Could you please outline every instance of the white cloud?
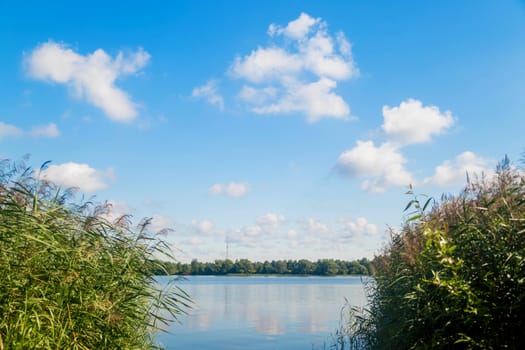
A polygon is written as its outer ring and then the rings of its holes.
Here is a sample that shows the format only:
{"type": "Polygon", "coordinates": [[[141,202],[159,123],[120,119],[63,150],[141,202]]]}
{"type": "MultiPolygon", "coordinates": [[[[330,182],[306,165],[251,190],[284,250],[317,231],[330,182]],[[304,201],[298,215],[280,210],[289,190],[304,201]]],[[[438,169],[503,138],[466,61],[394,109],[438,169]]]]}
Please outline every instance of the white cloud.
{"type": "Polygon", "coordinates": [[[220,110],[224,110],[224,100],[222,96],[218,93],[217,88],[217,82],[214,80],[209,80],[205,85],[198,87],[194,88],[192,92],[192,97],[200,98],[204,98],[207,102],[218,107],[220,110]]]}
{"type": "Polygon", "coordinates": [[[41,173],[41,178],[49,180],[59,185],[67,187],[74,187],[87,192],[93,192],[107,187],[105,179],[110,179],[114,177],[113,171],[110,169],[103,171],[97,170],[91,167],[88,164],[69,162],[58,165],[51,165],[41,173]]]}
{"type": "Polygon", "coordinates": [[[59,136],[60,136],[60,132],[58,128],[55,123],[49,123],[51,124],[38,126],[33,127],[30,133],[31,136],[36,137],[40,137],[55,138],[59,136]]]}
{"type": "Polygon", "coordinates": [[[423,182],[427,184],[442,186],[465,183],[467,175],[472,176],[478,176],[485,175],[490,176],[494,171],[492,170],[493,163],[491,160],[480,157],[470,151],[466,151],[455,157],[454,161],[447,160],[435,168],[435,174],[431,177],[425,178],[423,182]]]}
{"type": "Polygon", "coordinates": [[[234,230],[229,230],[226,234],[226,238],[228,242],[237,244],[246,247],[252,246],[255,247],[259,247],[263,243],[260,238],[272,238],[272,240],[278,240],[285,236],[281,229],[286,222],[286,219],[283,215],[274,213],[267,213],[256,218],[254,223],[242,227],[234,230]]]}
{"type": "Polygon", "coordinates": [[[125,92],[115,86],[115,81],[122,76],[136,73],[148,63],[150,55],[141,48],[127,56],[120,52],[114,59],[101,49],[95,50],[92,54],[82,55],[74,51],[63,44],[50,41],[37,46],[25,59],[28,75],[35,79],[59,83],[68,85],[76,97],[85,99],[92,104],[101,109],[113,120],[122,122],[129,121],[135,118],[137,114],[136,106],[125,92]]]}
{"type": "Polygon", "coordinates": [[[282,215],[273,213],[267,213],[267,214],[260,216],[256,219],[256,224],[260,227],[262,231],[268,233],[272,233],[276,231],[282,224],[286,222],[286,218],[282,215]]]}
{"type": "Polygon", "coordinates": [[[23,130],[15,126],[8,124],[4,123],[0,121],[0,139],[7,137],[19,137],[23,135],[23,130]]]}
{"type": "Polygon", "coordinates": [[[215,228],[215,226],[211,221],[207,220],[200,220],[202,221],[196,220],[192,220],[192,226],[195,231],[202,234],[208,234],[212,233],[215,228]]]}
{"type": "Polygon", "coordinates": [[[452,126],[454,119],[450,111],[440,112],[439,108],[435,106],[423,106],[421,101],[413,99],[409,99],[403,102],[397,107],[384,106],[383,109],[384,122],[382,127],[389,139],[397,141],[403,144],[409,144],[422,143],[430,141],[433,135],[439,135],[452,126]]]}
{"type": "Polygon", "coordinates": [[[311,17],[305,13],[301,13],[298,19],[289,22],[287,26],[283,28],[275,24],[270,24],[268,31],[268,35],[273,36],[279,34],[283,34],[290,38],[298,40],[303,39],[306,34],[310,31],[312,26],[320,22],[319,18],[315,19],[311,17]]]}
{"type": "Polygon", "coordinates": [[[327,35],[326,31],[318,31],[313,37],[300,46],[300,50],[304,56],[306,69],[321,77],[327,77],[339,80],[344,80],[358,75],[358,72],[351,57],[351,44],[345,39],[344,34],[339,34],[337,42],[339,54],[334,54],[335,50],[333,38],[327,35]]]}
{"type": "Polygon", "coordinates": [[[166,230],[173,230],[176,224],[175,220],[171,217],[159,214],[154,214],[151,218],[150,225],[149,223],[148,229],[150,232],[157,233],[162,232],[166,232],[166,230]]]}
{"type": "Polygon", "coordinates": [[[283,75],[294,75],[300,72],[302,66],[302,62],[300,57],[294,54],[287,53],[284,49],[277,47],[272,47],[268,48],[259,48],[243,58],[237,57],[233,65],[230,69],[233,77],[247,80],[254,83],[260,83],[273,80],[279,81],[283,75]]]}
{"type": "Polygon", "coordinates": [[[219,184],[221,183],[213,184],[209,189],[209,194],[214,195],[223,195],[231,197],[241,197],[247,194],[249,190],[248,184],[244,183],[239,183],[231,182],[227,184],[219,184]]]}
{"type": "Polygon", "coordinates": [[[249,86],[243,86],[238,96],[242,100],[251,104],[258,105],[265,104],[266,102],[275,98],[278,92],[275,88],[271,87],[261,88],[256,88],[249,86]]]}
{"type": "Polygon", "coordinates": [[[196,227],[207,220],[200,221],[194,220],[191,225],[187,235],[177,242],[177,246],[189,253],[188,259],[196,257],[207,260],[212,256],[223,257],[227,250],[230,259],[249,257],[259,260],[282,258],[283,254],[293,254],[287,258],[297,259],[304,258],[315,259],[327,257],[327,252],[340,258],[348,258],[349,253],[356,258],[367,255],[371,256],[383,238],[375,224],[370,223],[365,219],[360,217],[356,219],[346,218],[333,223],[326,222],[313,217],[305,218],[291,221],[283,215],[272,212],[254,218],[252,223],[236,228],[225,230],[208,229],[211,225],[206,224],[204,230],[212,234],[205,234],[199,233],[196,227]]]}
{"type": "Polygon", "coordinates": [[[244,226],[241,230],[241,233],[248,237],[253,237],[258,236],[264,232],[260,225],[250,225],[245,227],[244,226]]]}
{"type": "Polygon", "coordinates": [[[239,95],[240,99],[248,104],[248,108],[256,113],[270,113],[277,114],[302,113],[306,115],[309,122],[315,122],[323,118],[350,119],[350,108],[341,96],[334,92],[339,81],[357,77],[359,72],[352,58],[351,45],[341,31],[334,37],[328,33],[327,24],[319,18],[313,18],[303,12],[299,18],[290,22],[284,27],[274,24],[269,25],[268,33],[273,39],[284,38],[282,45],[273,43],[267,47],[259,47],[246,56],[238,56],[228,71],[232,77],[246,81],[253,85],[244,85],[239,95]]]}
{"type": "Polygon", "coordinates": [[[351,177],[364,177],[368,178],[362,184],[362,188],[371,192],[383,192],[389,185],[406,186],[414,182],[411,175],[405,168],[406,160],[396,145],[392,143],[384,143],[377,148],[372,141],[358,141],[355,147],[342,153],[338,159],[337,166],[342,173],[351,177]]]}
{"type": "Polygon", "coordinates": [[[11,137],[21,137],[27,135],[38,138],[40,137],[53,138],[60,136],[60,132],[55,124],[51,123],[47,125],[35,126],[30,130],[32,131],[27,132],[16,126],[0,122],[0,138],[11,137]]]}
{"type": "Polygon", "coordinates": [[[308,218],[306,219],[301,221],[301,225],[303,230],[310,234],[319,235],[324,235],[329,233],[329,227],[325,224],[321,222],[314,218],[308,218]]]}
{"type": "Polygon", "coordinates": [[[125,201],[111,200],[106,201],[107,207],[107,212],[103,216],[107,221],[113,222],[117,220],[126,215],[132,215],[134,212],[134,210],[130,208],[127,202],[125,201]]]}
{"type": "Polygon", "coordinates": [[[200,237],[193,237],[186,241],[184,241],[184,243],[196,246],[199,246],[203,244],[204,242],[204,240],[200,237]]]}
{"type": "Polygon", "coordinates": [[[288,82],[287,85],[286,95],[284,96],[275,103],[262,105],[253,107],[252,111],[261,114],[271,113],[276,114],[294,112],[300,112],[306,114],[308,122],[315,122],[321,119],[328,117],[347,120],[350,112],[349,107],[340,95],[332,93],[337,84],[336,81],[326,78],[322,78],[318,81],[307,84],[303,84],[298,82],[288,82]]]}
{"type": "MultiPolygon", "coordinates": [[[[429,142],[434,136],[442,134],[454,124],[455,120],[450,111],[441,112],[437,106],[424,106],[421,101],[409,98],[396,107],[383,106],[382,110],[384,119],[382,127],[387,141],[376,147],[372,141],[358,141],[355,147],[342,153],[337,162],[337,167],[342,174],[355,178],[365,178],[361,185],[363,189],[372,192],[384,192],[388,186],[404,186],[417,183],[405,166],[407,161],[403,155],[402,148],[408,145],[429,142]]],[[[478,157],[470,152],[466,152],[456,158],[454,165],[449,160],[437,167],[435,176],[424,179],[421,183],[446,184],[455,182],[464,177],[466,169],[470,169],[469,173],[487,172],[486,160],[478,157]]]]}
{"type": "Polygon", "coordinates": [[[360,217],[354,220],[350,219],[352,218],[342,220],[343,230],[342,228],[343,234],[347,238],[353,238],[365,236],[373,236],[377,235],[379,231],[377,226],[368,222],[366,218],[360,217]]]}

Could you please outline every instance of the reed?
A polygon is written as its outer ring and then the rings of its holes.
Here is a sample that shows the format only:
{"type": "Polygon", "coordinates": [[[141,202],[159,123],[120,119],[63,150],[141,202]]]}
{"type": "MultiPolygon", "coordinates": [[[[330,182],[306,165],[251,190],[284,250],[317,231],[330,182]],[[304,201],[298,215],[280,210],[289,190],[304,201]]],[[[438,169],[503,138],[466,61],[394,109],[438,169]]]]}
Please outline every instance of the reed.
{"type": "Polygon", "coordinates": [[[173,283],[161,289],[150,272],[160,268],[157,257],[173,258],[166,243],[148,231],[148,220],[144,220],[136,227],[131,227],[127,216],[112,223],[105,219],[107,205],[96,205],[90,202],[74,203],[71,190],[62,191],[50,182],[39,180],[34,172],[23,163],[3,161],[0,168],[0,349],[157,349],[153,332],[176,319],[189,305],[190,297],[173,283]]]}
{"type": "Polygon", "coordinates": [[[361,341],[358,346],[343,348],[383,349],[520,349],[525,343],[525,240],[525,178],[522,173],[511,166],[506,157],[493,178],[469,180],[464,190],[457,196],[444,196],[439,204],[409,192],[413,197],[406,209],[411,212],[402,230],[398,233],[392,232],[391,241],[374,260],[376,274],[368,292],[370,304],[366,311],[354,313],[346,328],[347,338],[361,341]]]}

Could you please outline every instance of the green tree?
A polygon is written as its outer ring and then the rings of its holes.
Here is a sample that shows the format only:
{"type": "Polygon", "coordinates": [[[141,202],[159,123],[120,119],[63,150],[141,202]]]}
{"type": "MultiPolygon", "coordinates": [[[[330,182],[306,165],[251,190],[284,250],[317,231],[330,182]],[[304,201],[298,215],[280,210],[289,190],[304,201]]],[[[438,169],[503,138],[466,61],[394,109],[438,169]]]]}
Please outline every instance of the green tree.
{"type": "Polygon", "coordinates": [[[337,263],[332,259],[323,259],[317,261],[317,267],[316,272],[318,275],[322,275],[329,276],[337,275],[339,271],[339,267],[337,263]]]}
{"type": "Polygon", "coordinates": [[[275,273],[280,274],[284,274],[289,273],[288,266],[285,260],[279,260],[277,261],[272,261],[272,266],[275,273]]]}
{"type": "Polygon", "coordinates": [[[272,263],[268,261],[266,261],[263,263],[262,272],[264,274],[271,274],[275,273],[275,270],[272,263]]]}
{"type": "Polygon", "coordinates": [[[307,275],[312,274],[315,272],[315,265],[311,261],[304,259],[302,259],[297,262],[297,268],[296,273],[301,274],[307,275]]]}
{"type": "Polygon", "coordinates": [[[197,275],[202,274],[205,270],[202,263],[200,263],[197,259],[193,259],[190,264],[191,268],[191,274],[193,275],[197,275]]]}
{"type": "Polygon", "coordinates": [[[347,267],[348,273],[355,275],[364,275],[369,274],[369,270],[358,261],[347,262],[347,267]]]}
{"type": "Polygon", "coordinates": [[[246,274],[254,274],[256,270],[252,262],[247,259],[240,259],[235,262],[233,269],[235,273],[246,274]]]}

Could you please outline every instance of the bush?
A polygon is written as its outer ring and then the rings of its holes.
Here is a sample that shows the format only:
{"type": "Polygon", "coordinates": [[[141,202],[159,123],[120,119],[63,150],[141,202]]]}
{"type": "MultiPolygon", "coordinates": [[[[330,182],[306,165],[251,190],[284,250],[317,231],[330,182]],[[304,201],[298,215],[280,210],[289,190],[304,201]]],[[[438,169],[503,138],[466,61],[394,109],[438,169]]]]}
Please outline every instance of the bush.
{"type": "Polygon", "coordinates": [[[147,231],[148,220],[144,220],[137,229],[131,229],[126,216],[112,224],[103,217],[108,206],[96,206],[90,203],[72,204],[71,191],[62,192],[51,183],[35,179],[34,173],[24,165],[3,161],[0,169],[0,349],[143,349],[156,348],[152,332],[172,320],[188,305],[188,296],[172,283],[162,290],[149,272],[159,268],[155,258],[159,255],[169,254],[166,244],[147,231]]]}
{"type": "Polygon", "coordinates": [[[370,285],[371,306],[365,317],[361,316],[354,318],[354,336],[369,348],[380,349],[419,349],[423,348],[442,349],[456,348],[463,349],[519,349],[525,341],[525,177],[517,171],[512,169],[507,159],[499,166],[493,179],[470,182],[458,197],[443,197],[440,204],[425,212],[428,201],[424,204],[416,196],[407,207],[415,209],[415,213],[407,222],[400,233],[392,233],[392,240],[381,255],[375,258],[374,265],[377,270],[374,283],[370,285]]]}

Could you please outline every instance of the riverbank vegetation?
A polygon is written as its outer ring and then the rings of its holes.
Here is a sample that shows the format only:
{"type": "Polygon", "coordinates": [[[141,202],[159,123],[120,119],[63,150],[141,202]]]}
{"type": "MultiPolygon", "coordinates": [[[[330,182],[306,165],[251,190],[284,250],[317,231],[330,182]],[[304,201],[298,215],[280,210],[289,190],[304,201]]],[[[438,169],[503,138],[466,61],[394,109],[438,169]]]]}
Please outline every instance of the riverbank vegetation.
{"type": "Polygon", "coordinates": [[[236,274],[251,275],[255,274],[272,275],[314,275],[325,276],[348,275],[371,275],[375,271],[370,260],[364,258],[358,260],[350,261],[346,261],[330,259],[322,259],[315,261],[310,261],[305,259],[297,260],[276,260],[260,262],[253,262],[247,259],[240,259],[233,261],[228,259],[224,260],[216,260],[213,262],[201,262],[192,259],[191,263],[169,262],[159,262],[163,267],[153,272],[158,275],[166,274],[173,275],[221,275],[236,274]]]}
{"type": "Polygon", "coordinates": [[[105,218],[107,206],[73,202],[72,191],[62,191],[52,183],[38,179],[38,171],[33,171],[24,164],[2,161],[0,169],[0,349],[148,349],[156,347],[152,332],[175,319],[188,306],[189,297],[173,283],[161,290],[149,271],[163,268],[155,260],[159,255],[169,257],[167,246],[148,230],[148,220],[144,220],[136,227],[132,227],[127,217],[122,217],[112,223],[105,218]]]}
{"type": "Polygon", "coordinates": [[[392,232],[391,241],[381,254],[373,260],[376,271],[374,282],[369,284],[370,309],[359,312],[354,310],[350,321],[345,328],[346,337],[340,337],[338,348],[383,349],[519,349],[525,341],[525,176],[505,159],[498,167],[495,177],[470,181],[458,196],[444,196],[440,202],[433,205],[431,200],[416,195],[406,208],[413,211],[400,232],[392,232]]]}

